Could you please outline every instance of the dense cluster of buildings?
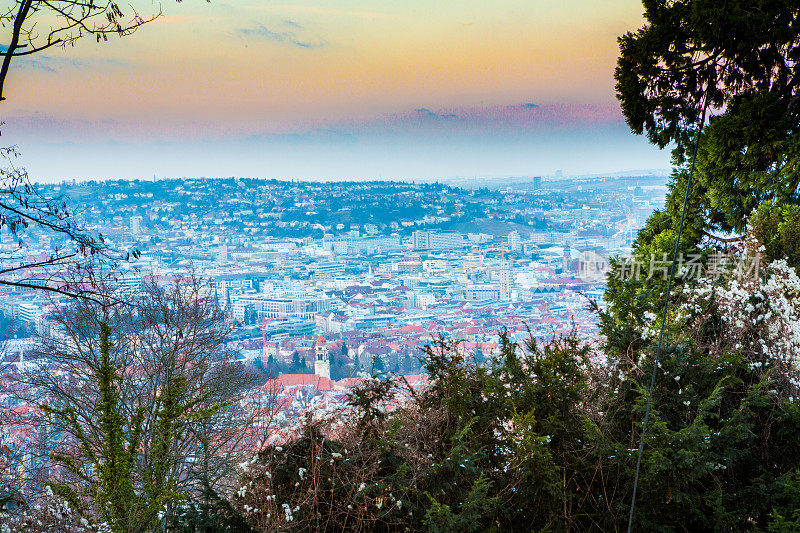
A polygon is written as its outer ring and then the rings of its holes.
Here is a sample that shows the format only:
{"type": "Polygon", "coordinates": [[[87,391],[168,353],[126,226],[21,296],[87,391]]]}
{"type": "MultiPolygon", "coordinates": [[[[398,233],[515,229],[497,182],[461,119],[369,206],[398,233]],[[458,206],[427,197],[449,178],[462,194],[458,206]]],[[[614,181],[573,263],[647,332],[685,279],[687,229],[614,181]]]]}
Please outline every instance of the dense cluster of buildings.
{"type": "MultiPolygon", "coordinates": [[[[597,322],[586,310],[587,297],[600,300],[610,255],[626,251],[635,229],[663,198],[663,182],[652,178],[612,178],[544,183],[540,179],[497,190],[467,190],[435,183],[311,183],[232,179],[222,180],[180,180],[145,182],[64,183],[46,188],[44,194],[63,194],[83,204],[77,211],[87,229],[103,233],[115,246],[141,250],[140,260],[125,265],[117,283],[134,292],[144,281],[173,279],[191,274],[208,282],[222,311],[238,328],[236,340],[248,346],[257,340],[281,343],[283,349],[276,355],[300,353],[312,336],[322,334],[332,341],[344,341],[355,350],[364,339],[390,347],[389,351],[423,345],[432,334],[471,342],[496,343],[498,328],[505,327],[517,339],[531,332],[540,337],[569,329],[591,339],[597,322]],[[295,228],[298,235],[281,235],[284,228],[295,228]]],[[[39,291],[0,287],[0,311],[20,336],[49,331],[49,310],[61,302],[39,291]]],[[[58,243],[46,232],[32,228],[26,240],[29,263],[49,253],[58,243]]],[[[27,269],[19,275],[38,284],[53,273],[45,270],[27,269]]],[[[11,249],[18,244],[5,234],[0,246],[11,249]]],[[[243,348],[252,359],[254,349],[243,348]]]]}
{"type": "MultiPolygon", "coordinates": [[[[514,342],[574,334],[591,343],[598,335],[597,315],[588,309],[590,300],[601,301],[610,256],[627,251],[636,228],[663,199],[664,187],[659,180],[640,179],[550,183],[538,181],[499,190],[468,190],[436,184],[390,183],[326,184],[228,180],[202,180],[60,184],[51,194],[65,194],[84,204],[79,214],[88,230],[102,232],[117,248],[141,251],[137,260],[123,263],[116,282],[132,296],[145,283],[169,283],[191,275],[206,282],[207,293],[235,329],[229,341],[239,360],[264,372],[266,388],[278,390],[285,425],[298,410],[343,402],[343,390],[357,382],[364,371],[402,373],[421,386],[419,356],[437,339],[457,343],[458,349],[481,360],[490,359],[499,350],[499,333],[504,330],[514,342]]],[[[18,273],[28,288],[0,286],[0,310],[6,335],[5,368],[46,367],[47,361],[30,361],[31,334],[49,335],[53,327],[52,311],[67,300],[34,289],[63,273],[34,267],[18,273]]],[[[60,244],[48,233],[32,227],[24,237],[27,248],[19,262],[34,263],[60,244]]],[[[3,233],[0,249],[18,251],[18,243],[3,233]]],[[[23,432],[5,443],[27,439],[23,432]]],[[[31,406],[12,406],[23,414],[31,406]]]]}

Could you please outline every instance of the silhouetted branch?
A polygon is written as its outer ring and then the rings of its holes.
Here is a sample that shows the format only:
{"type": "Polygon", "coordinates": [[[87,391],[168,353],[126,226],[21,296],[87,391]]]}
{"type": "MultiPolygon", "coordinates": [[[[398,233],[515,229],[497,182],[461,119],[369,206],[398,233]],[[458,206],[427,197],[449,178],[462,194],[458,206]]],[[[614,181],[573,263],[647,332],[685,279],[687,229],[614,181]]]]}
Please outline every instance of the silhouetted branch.
{"type": "Polygon", "coordinates": [[[141,26],[158,18],[162,14],[159,6],[157,12],[142,17],[131,5],[130,16],[126,16],[115,1],[102,2],[73,0],[15,0],[14,5],[0,14],[0,24],[11,27],[11,35],[9,41],[2,54],[3,60],[0,69],[0,101],[7,99],[3,92],[5,82],[9,72],[12,58],[38,53],[56,46],[73,45],[75,41],[88,35],[94,35],[98,42],[102,40],[107,41],[109,33],[121,36],[130,35],[141,26]],[[40,35],[36,30],[39,23],[50,24],[49,29],[40,35]]]}

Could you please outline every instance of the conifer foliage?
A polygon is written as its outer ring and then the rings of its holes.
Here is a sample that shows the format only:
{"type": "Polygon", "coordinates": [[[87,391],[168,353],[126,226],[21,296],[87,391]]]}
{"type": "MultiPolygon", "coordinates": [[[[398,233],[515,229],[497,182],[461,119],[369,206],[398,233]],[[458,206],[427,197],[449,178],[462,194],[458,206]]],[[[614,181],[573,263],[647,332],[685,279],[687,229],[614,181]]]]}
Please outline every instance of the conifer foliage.
{"type": "Polygon", "coordinates": [[[369,378],[351,393],[348,408],[323,418],[310,418],[301,437],[293,442],[264,450],[247,466],[234,502],[253,530],[331,530],[399,531],[404,529],[442,531],[473,531],[553,528],[559,524],[578,525],[592,502],[579,494],[591,486],[593,453],[590,444],[594,426],[587,409],[589,350],[574,339],[558,339],[541,348],[532,342],[523,350],[503,335],[502,355],[491,366],[478,365],[472,357],[460,354],[452,343],[441,339],[428,349],[424,363],[431,385],[421,392],[410,388],[401,379],[369,378]],[[575,464],[587,466],[577,471],[575,464]]]}

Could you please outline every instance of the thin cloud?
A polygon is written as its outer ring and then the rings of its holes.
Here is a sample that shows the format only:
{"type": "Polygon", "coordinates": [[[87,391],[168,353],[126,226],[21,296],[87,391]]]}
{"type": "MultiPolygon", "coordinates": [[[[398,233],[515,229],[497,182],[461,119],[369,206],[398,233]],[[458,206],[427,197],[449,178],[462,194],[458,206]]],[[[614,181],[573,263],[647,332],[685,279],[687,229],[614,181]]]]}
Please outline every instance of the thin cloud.
{"type": "Polygon", "coordinates": [[[244,38],[251,39],[258,39],[287,44],[303,48],[319,48],[324,46],[328,43],[322,40],[314,41],[304,40],[298,37],[294,31],[274,31],[261,24],[259,24],[252,28],[240,28],[235,30],[237,35],[244,38]]]}
{"type": "Polygon", "coordinates": [[[454,119],[458,118],[458,115],[451,113],[441,113],[435,112],[427,108],[419,108],[414,110],[418,117],[433,119],[454,119]]]}
{"type": "MultiPolygon", "coordinates": [[[[50,73],[55,74],[64,69],[87,69],[101,67],[123,67],[131,64],[127,61],[113,58],[92,57],[74,58],[54,56],[45,54],[40,54],[36,55],[19,57],[16,68],[23,70],[38,70],[50,73]]],[[[6,47],[0,47],[0,54],[6,51],[6,47]]]]}
{"type": "Polygon", "coordinates": [[[57,73],[56,69],[50,66],[44,61],[36,59],[30,59],[19,64],[22,69],[35,70],[40,70],[45,72],[54,74],[57,73]]]}
{"type": "Polygon", "coordinates": [[[513,105],[466,106],[435,108],[422,107],[399,113],[391,113],[349,123],[340,123],[335,127],[363,137],[367,135],[442,135],[454,138],[474,138],[492,135],[510,138],[544,134],[548,132],[584,132],[625,126],[617,102],[595,104],[578,102],[534,104],[527,102],[513,105]]]}
{"type": "Polygon", "coordinates": [[[527,111],[531,111],[539,109],[540,105],[533,103],[521,103],[523,104],[510,105],[506,106],[506,109],[513,110],[527,111]]]}

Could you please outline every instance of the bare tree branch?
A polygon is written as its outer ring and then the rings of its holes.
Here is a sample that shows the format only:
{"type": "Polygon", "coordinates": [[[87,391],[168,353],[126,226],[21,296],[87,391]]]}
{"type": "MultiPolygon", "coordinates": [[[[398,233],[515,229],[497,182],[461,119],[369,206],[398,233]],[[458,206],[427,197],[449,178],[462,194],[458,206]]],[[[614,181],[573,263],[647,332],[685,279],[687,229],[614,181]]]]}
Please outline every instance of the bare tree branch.
{"type": "Polygon", "coordinates": [[[130,15],[124,14],[117,1],[97,2],[90,0],[15,0],[16,10],[13,6],[0,13],[0,24],[11,27],[11,34],[8,44],[2,52],[3,60],[0,66],[0,101],[6,99],[3,90],[11,66],[12,58],[38,53],[53,47],[70,45],[85,36],[95,36],[97,41],[108,41],[108,34],[115,34],[120,37],[130,35],[143,25],[161,16],[160,6],[151,14],[141,16],[133,6],[129,6],[130,15]],[[49,24],[49,29],[40,36],[36,29],[38,24],[49,24]]]}

